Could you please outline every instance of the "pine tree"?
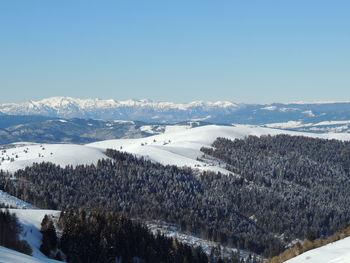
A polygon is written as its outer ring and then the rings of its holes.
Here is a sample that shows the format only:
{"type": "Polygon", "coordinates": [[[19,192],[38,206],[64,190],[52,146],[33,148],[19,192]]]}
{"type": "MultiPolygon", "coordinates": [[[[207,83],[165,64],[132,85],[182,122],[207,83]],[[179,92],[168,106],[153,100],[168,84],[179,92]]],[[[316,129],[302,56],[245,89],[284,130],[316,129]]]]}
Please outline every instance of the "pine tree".
{"type": "Polygon", "coordinates": [[[50,257],[52,251],[56,250],[57,246],[57,237],[55,228],[52,220],[46,215],[44,216],[41,226],[42,239],[42,243],[40,247],[40,251],[47,256],[50,257]]]}

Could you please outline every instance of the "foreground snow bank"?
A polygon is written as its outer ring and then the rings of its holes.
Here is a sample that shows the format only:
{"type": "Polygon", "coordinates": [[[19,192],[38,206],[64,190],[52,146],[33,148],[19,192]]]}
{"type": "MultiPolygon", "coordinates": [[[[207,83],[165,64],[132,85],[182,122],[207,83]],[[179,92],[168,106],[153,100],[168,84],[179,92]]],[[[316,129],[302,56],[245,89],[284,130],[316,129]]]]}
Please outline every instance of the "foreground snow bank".
{"type": "Polygon", "coordinates": [[[325,246],[308,251],[300,255],[285,262],[286,263],[343,263],[350,263],[350,237],[348,237],[343,239],[327,245],[325,246]]]}
{"type": "Polygon", "coordinates": [[[60,261],[53,260],[46,258],[37,258],[23,254],[13,250],[0,246],[0,262],[3,263],[58,263],[62,261],[60,261]]]}

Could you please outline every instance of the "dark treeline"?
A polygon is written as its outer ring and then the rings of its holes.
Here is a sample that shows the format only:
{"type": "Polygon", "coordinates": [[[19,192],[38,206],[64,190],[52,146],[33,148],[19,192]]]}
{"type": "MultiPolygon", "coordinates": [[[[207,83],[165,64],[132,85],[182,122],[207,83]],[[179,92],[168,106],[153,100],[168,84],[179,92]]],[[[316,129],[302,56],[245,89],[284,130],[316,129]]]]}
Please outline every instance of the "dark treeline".
{"type": "Polygon", "coordinates": [[[62,230],[62,236],[60,240],[60,247],[67,257],[67,262],[82,263],[87,263],[91,262],[98,263],[121,262],[155,262],[165,262],[184,263],[182,262],[204,263],[208,262],[208,257],[200,248],[192,248],[186,245],[180,244],[176,240],[159,235],[152,235],[147,228],[140,224],[132,221],[123,216],[114,212],[105,212],[101,211],[87,212],[83,210],[78,210],[77,212],[67,211],[60,214],[59,225],[62,230]]]}
{"type": "Polygon", "coordinates": [[[0,245],[8,248],[13,249],[26,254],[31,255],[32,251],[30,247],[26,241],[20,240],[19,235],[21,231],[21,227],[19,224],[15,215],[10,213],[7,209],[2,209],[4,210],[0,210],[0,245]]]}
{"type": "Polygon", "coordinates": [[[70,167],[63,168],[49,163],[35,164],[31,167],[19,171],[14,174],[17,180],[9,179],[7,173],[0,173],[0,187],[11,194],[16,196],[39,207],[62,210],[83,208],[90,211],[100,209],[121,212],[130,217],[146,220],[151,220],[155,219],[177,224],[182,231],[188,231],[199,235],[203,238],[234,246],[268,256],[275,254],[283,249],[282,242],[266,231],[238,209],[236,197],[245,182],[239,177],[230,177],[213,173],[205,173],[200,176],[196,175],[191,169],[182,169],[175,166],[166,166],[137,158],[132,155],[111,150],[106,153],[114,160],[100,160],[97,165],[70,167]]]}
{"type": "Polygon", "coordinates": [[[350,143],[334,140],[324,140],[298,136],[279,135],[275,136],[265,136],[259,137],[251,136],[241,140],[237,139],[233,141],[219,137],[213,144],[213,148],[201,148],[205,155],[214,157],[227,164],[227,169],[241,176],[246,181],[240,190],[239,196],[236,200],[238,207],[247,216],[254,216],[258,225],[268,231],[283,234],[289,240],[296,238],[304,238],[311,229],[316,230],[316,237],[325,237],[342,228],[350,219],[350,178],[349,174],[350,160],[350,143]]]}

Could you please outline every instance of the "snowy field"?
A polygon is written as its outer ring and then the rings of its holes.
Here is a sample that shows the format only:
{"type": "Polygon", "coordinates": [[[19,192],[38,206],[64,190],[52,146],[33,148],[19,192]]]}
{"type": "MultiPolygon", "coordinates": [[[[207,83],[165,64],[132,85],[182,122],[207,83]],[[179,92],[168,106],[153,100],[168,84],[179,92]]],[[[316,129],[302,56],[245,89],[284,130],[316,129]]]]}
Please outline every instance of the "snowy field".
{"type": "Polygon", "coordinates": [[[95,164],[100,159],[107,158],[104,154],[102,150],[82,145],[66,144],[44,144],[22,143],[16,143],[12,148],[0,149],[0,169],[11,172],[30,166],[34,163],[51,162],[64,167],[68,165],[72,165],[74,166],[82,164],[95,164]]]}
{"type": "Polygon", "coordinates": [[[203,154],[200,150],[201,147],[210,147],[217,137],[224,137],[230,139],[243,138],[250,135],[260,136],[263,135],[275,135],[279,134],[300,135],[319,138],[329,139],[350,140],[350,133],[334,133],[320,134],[296,132],[248,125],[222,126],[214,125],[208,125],[189,129],[179,128],[173,128],[165,133],[148,137],[136,139],[124,139],[101,141],[85,145],[63,144],[45,144],[19,143],[0,148],[0,169],[11,172],[30,166],[34,163],[51,162],[63,167],[67,165],[75,166],[81,164],[94,164],[100,159],[107,158],[104,153],[105,149],[110,148],[134,154],[165,165],[169,165],[186,166],[204,171],[205,170],[230,174],[225,168],[225,164],[212,160],[198,160],[203,154]]]}

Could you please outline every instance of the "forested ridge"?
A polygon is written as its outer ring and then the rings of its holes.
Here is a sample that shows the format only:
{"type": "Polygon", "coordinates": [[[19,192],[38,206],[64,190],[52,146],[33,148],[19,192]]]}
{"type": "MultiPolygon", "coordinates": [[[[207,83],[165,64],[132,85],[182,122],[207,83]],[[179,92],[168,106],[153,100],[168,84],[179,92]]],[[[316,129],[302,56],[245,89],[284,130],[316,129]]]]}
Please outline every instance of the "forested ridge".
{"type": "Polygon", "coordinates": [[[280,240],[268,233],[253,221],[240,212],[233,198],[234,192],[242,186],[243,180],[236,177],[231,178],[223,175],[211,173],[205,173],[199,176],[190,169],[184,169],[173,166],[165,166],[138,158],[132,155],[112,150],[107,150],[107,155],[113,159],[99,161],[97,165],[82,166],[61,168],[51,163],[36,164],[23,170],[17,171],[14,175],[18,180],[13,180],[4,172],[0,173],[1,183],[1,188],[15,196],[42,208],[63,210],[83,208],[90,211],[100,209],[121,212],[133,218],[151,220],[155,219],[177,224],[182,231],[189,231],[207,239],[249,250],[260,254],[281,251],[282,247],[280,240]]]}
{"type": "Polygon", "coordinates": [[[226,163],[227,169],[243,177],[246,181],[251,183],[249,189],[241,189],[241,193],[246,192],[249,196],[240,207],[246,215],[254,215],[258,224],[266,230],[283,234],[290,239],[305,237],[309,230],[316,230],[318,236],[327,236],[340,229],[350,220],[349,210],[350,206],[350,176],[349,172],[350,162],[350,143],[336,140],[324,140],[298,136],[278,135],[276,136],[263,136],[259,137],[251,136],[241,140],[232,141],[224,138],[218,138],[213,144],[213,148],[201,148],[204,153],[226,163]],[[262,211],[257,213],[256,206],[262,211]],[[272,218],[272,222],[267,221],[272,218]]]}
{"type": "Polygon", "coordinates": [[[107,150],[107,155],[112,159],[99,161],[97,165],[93,165],[61,168],[53,164],[47,163],[37,164],[15,173],[16,180],[11,179],[4,171],[0,173],[1,189],[42,208],[59,209],[73,209],[82,208],[91,211],[102,208],[106,210],[121,212],[128,216],[145,220],[156,219],[176,224],[184,231],[190,231],[207,239],[249,250],[268,257],[283,251],[287,243],[296,238],[303,239],[310,230],[315,230],[317,236],[327,236],[340,229],[350,220],[349,209],[350,200],[349,163],[349,143],[338,141],[280,135],[278,136],[248,137],[244,139],[232,141],[220,137],[215,141],[212,148],[202,148],[204,158],[210,156],[226,163],[229,170],[238,175],[234,176],[204,172],[200,175],[191,169],[166,166],[114,150],[107,150]]]}

